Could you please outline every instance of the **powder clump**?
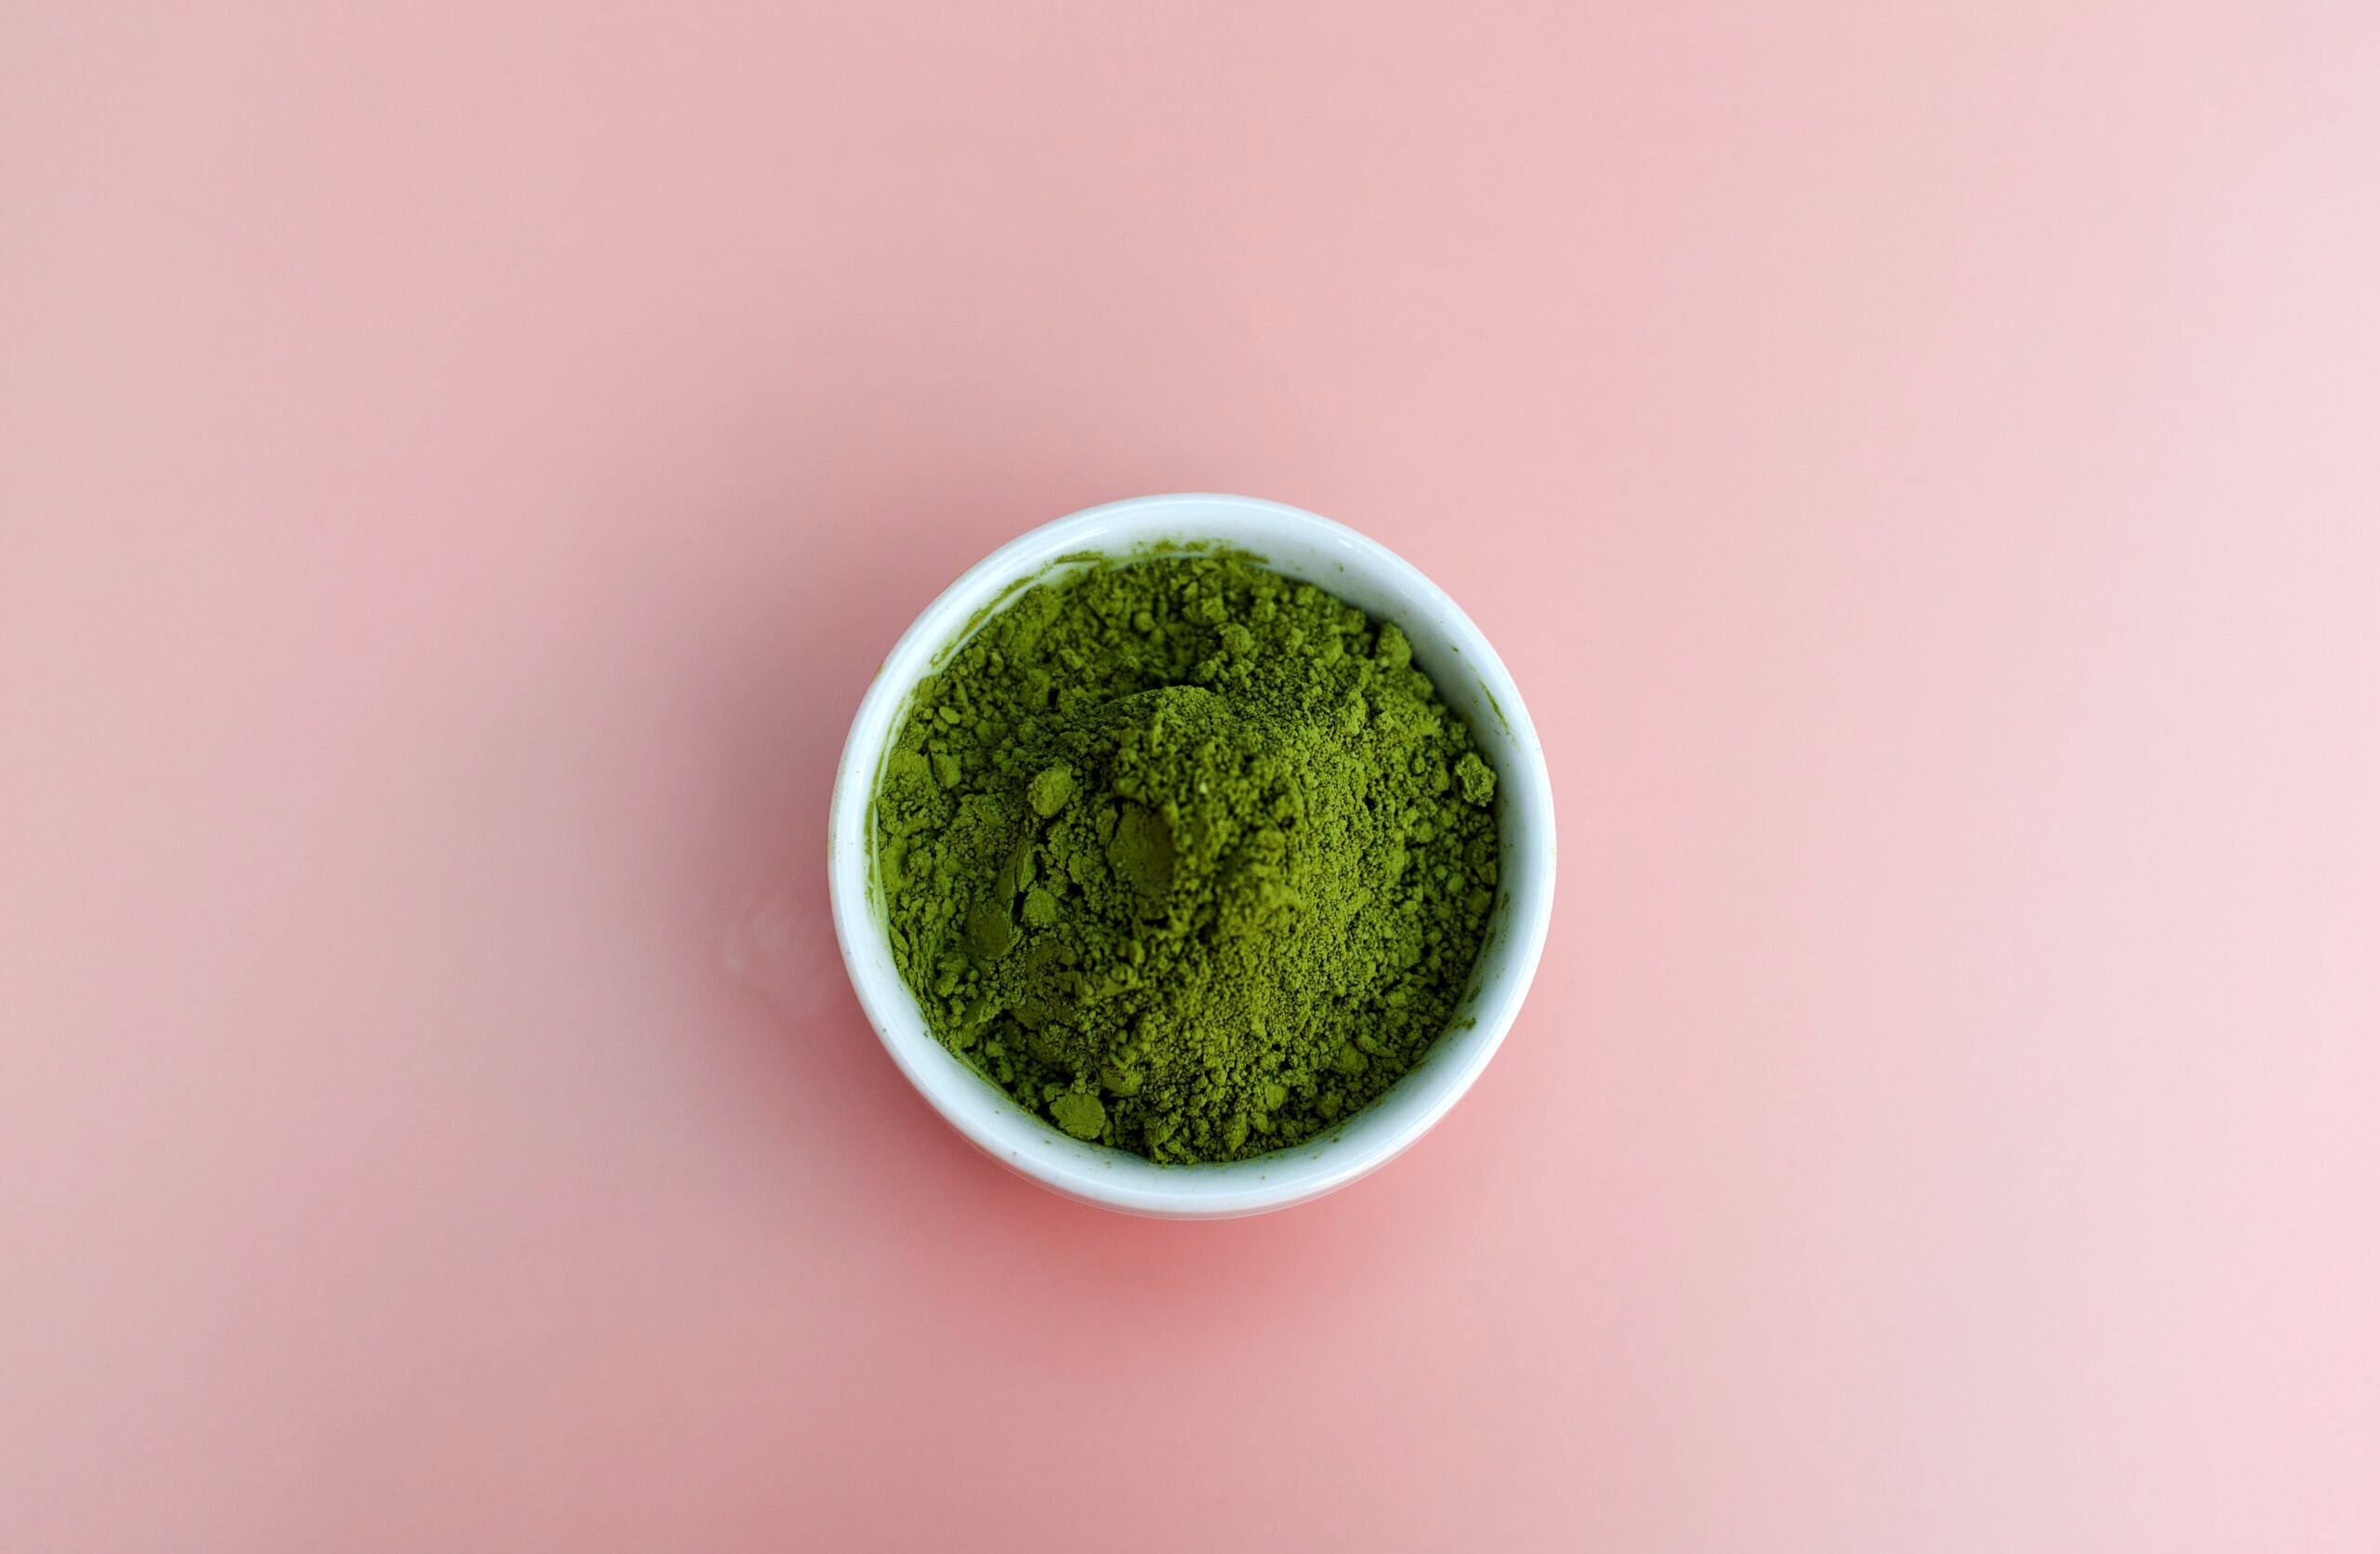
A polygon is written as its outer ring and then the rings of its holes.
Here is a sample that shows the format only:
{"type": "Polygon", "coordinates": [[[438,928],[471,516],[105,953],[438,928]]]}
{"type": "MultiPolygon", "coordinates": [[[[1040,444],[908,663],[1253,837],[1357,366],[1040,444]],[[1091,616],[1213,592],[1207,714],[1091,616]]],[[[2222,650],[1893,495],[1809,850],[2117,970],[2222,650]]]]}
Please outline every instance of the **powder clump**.
{"type": "Polygon", "coordinates": [[[1031,588],[919,686],[882,774],[876,807],[878,868],[895,958],[938,1040],[1065,1133],[1172,1162],[1241,1158],[1301,1142],[1374,1100],[1421,1056],[1451,1019],[1484,937],[1498,871],[1491,768],[1413,661],[1404,634],[1318,590],[1236,560],[1186,556],[1095,567],[1031,588]]]}

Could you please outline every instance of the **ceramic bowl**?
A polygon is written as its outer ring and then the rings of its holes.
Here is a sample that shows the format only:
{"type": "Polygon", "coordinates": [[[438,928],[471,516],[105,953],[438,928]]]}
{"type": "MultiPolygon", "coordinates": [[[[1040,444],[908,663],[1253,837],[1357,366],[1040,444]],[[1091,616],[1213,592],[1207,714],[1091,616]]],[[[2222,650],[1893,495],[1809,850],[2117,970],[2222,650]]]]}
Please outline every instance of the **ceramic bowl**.
{"type": "Polygon", "coordinates": [[[1538,965],[1548,929],[1555,878],[1554,815],[1544,759],[1519,692],[1487,639],[1448,595],[1406,561],[1355,531],[1303,511],[1244,497],[1176,494],[1116,502],[1048,524],[1002,547],[966,572],[921,613],[890,653],[861,702],[840,764],[830,806],[829,885],[834,925],[856,995],[893,1061],[930,1104],[966,1138],[1006,1167],[1063,1195],[1109,1209],[1158,1217],[1213,1218],[1256,1214],[1310,1201],[1364,1176],[1413,1144],[1462,1097],[1505,1039],[1538,965]],[[1495,804],[1501,843],[1499,887],[1487,941],[1453,1024],[1419,1064],[1375,1103],[1309,1141],[1245,1162],[1166,1166],[1064,1135],[973,1071],[934,1039],[893,960],[876,889],[870,815],[881,766],[917,684],[1017,589],[1084,556],[1125,556],[1155,541],[1216,545],[1258,557],[1275,571],[1310,582],[1404,631],[1444,701],[1464,719],[1500,777],[1495,804]]]}

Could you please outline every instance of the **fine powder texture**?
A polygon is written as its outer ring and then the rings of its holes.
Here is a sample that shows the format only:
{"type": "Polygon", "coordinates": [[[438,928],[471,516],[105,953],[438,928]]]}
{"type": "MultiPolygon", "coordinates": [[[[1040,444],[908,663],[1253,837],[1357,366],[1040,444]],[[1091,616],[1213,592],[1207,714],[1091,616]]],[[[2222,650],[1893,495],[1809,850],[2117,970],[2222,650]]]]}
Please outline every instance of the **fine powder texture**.
{"type": "Polygon", "coordinates": [[[878,869],[894,954],[937,1039],[1064,1133],[1171,1162],[1233,1160],[1299,1143],[1375,1099],[1420,1058],[1450,1021],[1483,939],[1498,872],[1492,771],[1418,669],[1403,633],[1322,591],[1235,559],[1186,555],[1092,567],[1032,588],[993,618],[914,695],[877,794],[878,869]]]}

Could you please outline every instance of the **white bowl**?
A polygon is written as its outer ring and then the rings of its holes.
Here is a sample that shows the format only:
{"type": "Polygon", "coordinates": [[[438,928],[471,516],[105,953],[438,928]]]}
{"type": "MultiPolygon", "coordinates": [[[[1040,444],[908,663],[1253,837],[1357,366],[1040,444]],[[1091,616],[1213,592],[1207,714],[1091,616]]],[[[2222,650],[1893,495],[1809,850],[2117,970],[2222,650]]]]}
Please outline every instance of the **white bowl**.
{"type": "Polygon", "coordinates": [[[933,1108],[964,1136],[1007,1167],[1065,1196],[1111,1209],[1161,1217],[1214,1218],[1256,1214],[1312,1200],[1363,1176],[1414,1143],[1464,1095],[1504,1039],[1535,972],[1548,930],[1555,874],[1554,818],[1544,759],[1518,690],[1484,636],[1443,591],[1404,560],[1353,530],[1300,510],[1244,497],[1175,494],[1111,503],[1041,526],[999,549],[959,578],[917,618],[885,660],[862,701],[844,750],[831,800],[828,864],[832,917],[857,997],[895,1063],[933,1108]],[[1165,1165],[1068,1136],[1025,1109],[936,1042],[895,965],[876,894],[870,815],[883,761],[916,686],[1025,582],[1052,574],[1061,558],[1124,554],[1156,540],[1210,543],[1258,556],[1274,570],[1315,584],[1403,631],[1443,699],[1464,719],[1499,777],[1495,804],[1501,844],[1498,893],[1486,942],[1454,1023],[1420,1063],[1378,1101],[1306,1143],[1228,1164],[1165,1165]]]}

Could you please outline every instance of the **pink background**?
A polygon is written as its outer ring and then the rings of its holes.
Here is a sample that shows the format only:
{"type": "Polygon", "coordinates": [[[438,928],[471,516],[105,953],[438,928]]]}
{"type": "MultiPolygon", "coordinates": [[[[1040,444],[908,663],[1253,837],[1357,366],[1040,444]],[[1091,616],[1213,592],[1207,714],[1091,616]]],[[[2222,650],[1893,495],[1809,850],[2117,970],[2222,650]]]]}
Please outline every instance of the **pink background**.
{"type": "Polygon", "coordinates": [[[2380,1539],[2380,21],[2370,5],[1784,1],[1510,6],[538,4],[6,4],[0,32],[0,1546],[11,1550],[843,1549],[2358,1550],[2380,1539]],[[1332,1201],[1251,1223],[1141,1224],[1062,1203],[975,1158],[900,1082],[844,985],[823,913],[825,800],[842,731],[878,657],[938,587],[1000,539],[1093,500],[1184,487],[1275,496],[1356,524],[1418,562],[1477,616],[1529,695],[1558,785],[1566,874],[1539,990],[1480,1088],[1412,1155],[1332,1201]]]}

